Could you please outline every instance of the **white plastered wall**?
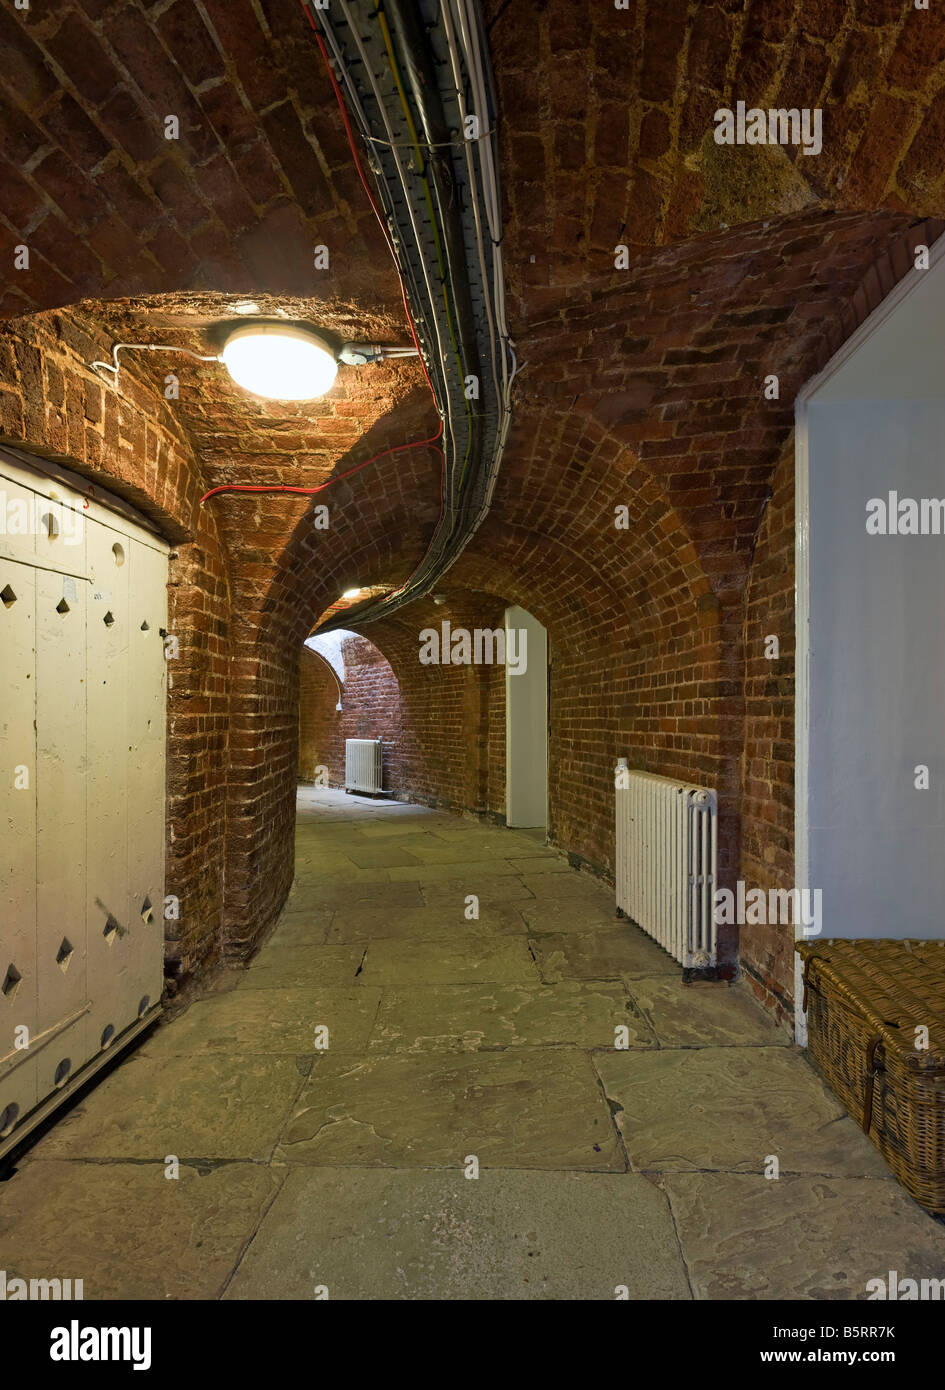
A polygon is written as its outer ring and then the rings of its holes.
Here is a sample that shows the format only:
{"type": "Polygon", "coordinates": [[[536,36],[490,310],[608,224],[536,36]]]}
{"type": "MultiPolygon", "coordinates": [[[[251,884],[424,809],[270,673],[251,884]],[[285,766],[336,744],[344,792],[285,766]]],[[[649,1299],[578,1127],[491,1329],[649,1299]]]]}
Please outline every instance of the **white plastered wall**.
{"type": "MultiPolygon", "coordinates": [[[[867,502],[895,490],[900,497],[945,499],[945,260],[941,243],[932,248],[929,270],[913,270],[797,399],[797,569],[796,853],[798,886],[823,891],[823,937],[942,938],[945,928],[945,535],[869,535],[866,530],[867,502]],[[916,767],[929,767],[930,789],[916,789],[916,767]]],[[[806,1021],[798,1011],[797,1040],[806,1043],[806,1021]]],[[[796,999],[800,1009],[801,980],[798,960],[796,999]]]]}

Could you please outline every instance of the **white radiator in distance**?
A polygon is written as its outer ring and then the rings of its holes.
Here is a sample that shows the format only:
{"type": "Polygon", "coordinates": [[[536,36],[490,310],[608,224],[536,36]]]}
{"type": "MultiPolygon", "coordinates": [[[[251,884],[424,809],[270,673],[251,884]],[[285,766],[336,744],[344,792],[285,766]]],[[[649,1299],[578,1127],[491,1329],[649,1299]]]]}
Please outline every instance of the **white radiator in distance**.
{"type": "Polygon", "coordinates": [[[715,967],[717,959],[714,905],[716,888],[718,801],[716,791],[670,778],[628,769],[626,758],[620,758],[616,772],[616,906],[677,960],[685,969],[707,970],[715,967]]]}
{"type": "Polygon", "coordinates": [[[383,789],[383,740],[353,739],[346,739],[345,790],[373,794],[381,793],[383,789]]]}

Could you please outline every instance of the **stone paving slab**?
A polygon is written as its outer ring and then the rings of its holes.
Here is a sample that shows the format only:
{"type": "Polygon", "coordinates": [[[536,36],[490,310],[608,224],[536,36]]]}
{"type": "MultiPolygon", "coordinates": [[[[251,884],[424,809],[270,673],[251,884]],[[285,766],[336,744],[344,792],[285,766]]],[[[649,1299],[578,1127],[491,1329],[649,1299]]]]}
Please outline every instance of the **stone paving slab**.
{"type": "Polygon", "coordinates": [[[612,929],[626,931],[628,924],[626,920],[617,918],[612,904],[605,901],[586,903],[574,898],[564,897],[560,901],[543,897],[540,902],[531,895],[533,901],[522,904],[521,911],[524,919],[534,933],[551,934],[574,932],[585,932],[592,929],[612,929]]]}
{"type": "Polygon", "coordinates": [[[381,842],[386,843],[420,839],[434,843],[444,843],[440,827],[441,823],[433,820],[431,816],[416,824],[405,824],[400,820],[368,826],[360,833],[372,842],[381,842]]]}
{"type": "Polygon", "coordinates": [[[608,1299],[625,1283],[631,1298],[857,1298],[871,1277],[942,1278],[944,1226],[916,1208],[816,1073],[742,986],[682,984],[680,967],[637,928],[615,916],[612,891],[571,867],[537,835],[428,811],[313,790],[300,793],[295,884],[277,929],[249,966],[206,980],[204,994],[152,1033],[27,1152],[10,1182],[0,1184],[0,1269],[92,1280],[87,1296],[218,1298],[235,1268],[226,1297],[311,1297],[316,1281],[328,1283],[333,1298],[608,1299]],[[163,1177],[169,1153],[184,1161],[178,1181],[163,1177]],[[464,917],[469,893],[479,896],[479,921],[464,917]],[[617,1021],[628,1029],[629,1050],[615,1047],[617,1021]],[[463,1176],[471,1153],[481,1162],[479,1179],[463,1176]],[[328,1027],[329,1051],[316,1051],[318,1025],[328,1027]],[[762,1176],[774,1154],[782,1176],[762,1176]]]}
{"type": "Polygon", "coordinates": [[[536,857],[533,851],[529,853],[524,853],[520,856],[507,850],[505,856],[526,880],[531,876],[537,874],[547,874],[570,875],[573,871],[565,859],[550,851],[543,857],[536,857]]]}
{"type": "Polygon", "coordinates": [[[83,1299],[181,1300],[217,1298],[285,1175],[255,1163],[231,1163],[202,1172],[183,1164],[176,1179],[169,1179],[164,1161],[153,1164],[102,1164],[55,1160],[23,1164],[9,1182],[0,1185],[0,1265],[9,1277],[83,1278],[83,1299]]]}
{"type": "Polygon", "coordinates": [[[370,943],[360,979],[366,984],[389,985],[413,981],[429,985],[476,982],[503,982],[540,983],[536,965],[525,940],[508,937],[484,940],[481,936],[463,937],[462,928],[456,928],[456,935],[449,938],[422,942],[384,939],[370,943]]]}
{"type": "Polygon", "coordinates": [[[624,923],[620,931],[596,928],[584,933],[577,932],[528,936],[544,980],[549,983],[562,979],[600,979],[630,976],[664,975],[681,978],[680,966],[637,928],[624,923]]]}
{"type": "Polygon", "coordinates": [[[929,1218],[896,1183],[863,1178],[832,1178],[788,1176],[775,1180],[753,1175],[672,1173],[664,1179],[696,1299],[748,1299],[867,1300],[867,1281],[897,1272],[898,1277],[945,1279],[945,1227],[929,1218]]]}
{"type": "Polygon", "coordinates": [[[31,1149],[31,1158],[131,1158],[163,1161],[165,1157],[269,1160],[304,1078],[294,1057],[240,1056],[235,1064],[232,1056],[218,1055],[133,1057],[123,1062],[31,1149]]]}
{"type": "Polygon", "coordinates": [[[468,835],[454,843],[433,846],[411,845],[411,852],[419,861],[433,866],[460,863],[479,864],[508,858],[515,848],[506,842],[484,842],[474,835],[468,835]]]}
{"type": "Polygon", "coordinates": [[[462,858],[458,856],[441,860],[425,860],[410,868],[390,868],[391,882],[405,881],[411,878],[421,883],[434,885],[443,882],[458,881],[468,885],[466,892],[477,892],[476,881],[501,877],[520,878],[520,871],[513,863],[493,855],[484,855],[478,859],[462,858]]]}
{"type": "Polygon", "coordinates": [[[664,1048],[679,1048],[709,1046],[792,1046],[793,1039],[786,1029],[779,1028],[771,1016],[761,1010],[745,989],[724,982],[683,984],[681,976],[666,975],[627,978],[626,983],[630,996],[664,1048]]]}
{"type": "MultiPolygon", "coordinates": [[[[523,881],[539,900],[547,898],[557,901],[563,897],[576,898],[583,901],[590,909],[613,910],[613,891],[589,876],[568,868],[566,873],[552,875],[539,873],[528,873],[521,869],[523,881]]],[[[520,865],[524,862],[518,859],[515,863],[520,865]]]]}
{"type": "Polygon", "coordinates": [[[292,941],[281,941],[278,934],[258,954],[247,971],[241,975],[239,989],[249,989],[293,987],[321,987],[331,985],[355,985],[364,955],[364,945],[297,945],[292,941]]]}
{"type": "MultiPolygon", "coordinates": [[[[346,1052],[366,1047],[380,1000],[379,991],[350,981],[345,987],[267,987],[263,971],[264,979],[220,997],[197,1001],[181,1015],[159,1030],[139,1049],[139,1056],[151,1058],[216,1053],[302,1056],[316,1052],[315,1028],[324,1027],[329,1030],[329,1046],[346,1052]]],[[[250,971],[245,984],[249,984],[256,972],[250,971]]]]}
{"type": "Polygon", "coordinates": [[[655,1046],[652,1033],[642,1019],[631,1011],[625,992],[619,985],[566,982],[551,988],[495,985],[448,985],[399,988],[385,991],[370,1042],[371,1051],[410,1052],[453,1050],[470,1051],[485,1048],[578,1046],[582,1048],[608,1048],[614,1046],[616,1027],[627,1027],[632,1046],[655,1046]]]}
{"type": "MultiPolygon", "coordinates": [[[[273,934],[262,949],[263,951],[271,944],[278,943],[279,948],[323,945],[326,941],[336,910],[332,908],[321,907],[292,913],[283,913],[273,934]]],[[[261,950],[253,960],[258,959],[262,952],[261,950]]]]}
{"type": "Polygon", "coordinates": [[[618,1286],[629,1286],[632,1298],[686,1300],[691,1297],[665,1196],[643,1178],[628,1174],[527,1172],[482,1170],[478,1179],[468,1181],[459,1166],[452,1171],[328,1169],[292,1170],[225,1294],[227,1299],[312,1299],[316,1285],[326,1286],[330,1299],[417,1300],[614,1300],[618,1286]]]}
{"type": "Polygon", "coordinates": [[[418,865],[421,861],[415,853],[399,845],[386,845],[354,846],[347,851],[347,856],[357,868],[366,869],[384,868],[389,869],[418,865]]]}
{"type": "Polygon", "coordinates": [[[365,867],[356,865],[350,859],[346,864],[341,861],[348,856],[333,856],[327,860],[299,852],[295,861],[295,876],[287,907],[295,897],[317,889],[321,885],[390,884],[390,871],[387,867],[371,866],[365,867]]]}
{"type": "Polygon", "coordinates": [[[325,938],[329,943],[360,943],[376,940],[445,940],[457,935],[464,939],[493,939],[498,935],[525,936],[525,925],[521,915],[512,905],[480,905],[480,916],[475,921],[465,918],[464,898],[458,897],[421,908],[395,912],[373,907],[336,911],[325,938]]]}
{"type": "Polygon", "coordinates": [[[553,854],[554,850],[530,836],[514,829],[500,828],[483,828],[475,825],[462,824],[449,829],[438,829],[437,840],[452,848],[458,846],[479,852],[486,850],[503,856],[527,854],[535,855],[544,853],[553,854]]]}
{"type": "Polygon", "coordinates": [[[457,1166],[475,1154],[481,1166],[622,1171],[626,1166],[603,1095],[596,1086],[589,1056],[574,1049],[556,1049],[463,1055],[381,1056],[359,1061],[328,1055],[317,1059],[276,1155],[292,1163],[412,1166],[457,1166]]]}
{"type": "Polygon", "coordinates": [[[347,908],[359,903],[366,905],[373,904],[390,908],[420,907],[424,905],[417,881],[397,882],[360,882],[316,880],[313,884],[300,892],[287,916],[302,911],[306,912],[311,908],[347,908]]]}
{"type": "Polygon", "coordinates": [[[595,1062],[609,1099],[621,1107],[616,1117],[633,1168],[660,1171],[713,1170],[762,1172],[770,1155],[777,1157],[782,1173],[890,1177],[879,1153],[794,1048],[756,1047],[719,1047],[685,1050],[595,1053],[595,1062]]]}
{"type": "Polygon", "coordinates": [[[466,896],[473,893],[479,899],[480,907],[513,903],[530,906],[535,904],[535,896],[515,874],[503,875],[490,874],[471,878],[453,877],[435,880],[425,879],[421,881],[421,889],[425,903],[432,906],[442,903],[465,903],[466,896]]]}
{"type": "Polygon", "coordinates": [[[354,879],[369,872],[379,866],[358,866],[350,855],[354,850],[352,845],[348,844],[344,848],[308,847],[298,846],[295,858],[295,869],[297,879],[301,869],[305,874],[320,877],[327,875],[339,876],[343,874],[354,879]]]}

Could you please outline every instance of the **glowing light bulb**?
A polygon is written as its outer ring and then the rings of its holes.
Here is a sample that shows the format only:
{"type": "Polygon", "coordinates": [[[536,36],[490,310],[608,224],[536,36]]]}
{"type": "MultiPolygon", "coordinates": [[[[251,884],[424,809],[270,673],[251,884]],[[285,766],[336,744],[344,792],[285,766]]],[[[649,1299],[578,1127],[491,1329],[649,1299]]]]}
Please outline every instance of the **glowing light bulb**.
{"type": "Polygon", "coordinates": [[[336,379],[337,365],[333,352],[316,334],[293,326],[277,324],[251,324],[236,329],[227,340],[220,356],[233,381],[238,385],[256,395],[279,400],[310,400],[322,395],[330,389],[336,379]]]}
{"type": "Polygon", "coordinates": [[[343,592],[342,597],[346,599],[352,599],[358,597],[361,593],[361,588],[353,588],[343,592]]]}

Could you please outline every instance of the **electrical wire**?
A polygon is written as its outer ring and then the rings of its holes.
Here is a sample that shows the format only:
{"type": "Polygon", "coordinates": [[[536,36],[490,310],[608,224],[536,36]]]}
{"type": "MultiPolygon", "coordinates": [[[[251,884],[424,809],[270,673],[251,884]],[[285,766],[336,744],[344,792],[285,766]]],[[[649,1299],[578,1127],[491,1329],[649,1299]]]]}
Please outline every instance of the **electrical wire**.
{"type": "MultiPolygon", "coordinates": [[[[378,87],[376,62],[366,50],[358,28],[345,1],[341,0],[339,5],[360,59],[361,70],[370,84],[379,117],[387,133],[401,188],[407,191],[408,177],[397,151],[404,147],[404,142],[396,139],[388,118],[385,94],[378,87]]],[[[445,410],[450,426],[447,437],[454,459],[453,466],[444,464],[449,491],[449,511],[455,516],[454,480],[457,457],[457,431],[453,418],[453,393],[444,377],[445,410]]],[[[351,93],[353,106],[360,119],[363,137],[369,135],[369,122],[362,107],[345,63],[334,41],[330,25],[325,25],[325,38],[332,46],[341,75],[351,93]]],[[[423,234],[417,220],[412,202],[408,194],[406,206],[415,246],[421,247],[423,234]]],[[[441,363],[446,361],[446,350],[440,331],[438,317],[433,315],[432,328],[437,341],[437,357],[441,363]]],[[[426,285],[427,300],[432,305],[435,301],[435,293],[430,278],[425,257],[420,257],[420,266],[426,285]]],[[[428,556],[434,547],[442,549],[443,545],[438,527],[428,548],[428,556]]],[[[430,225],[431,233],[439,247],[439,233],[435,216],[430,225]]],[[[442,287],[445,283],[442,247],[438,251],[442,287]]],[[[387,193],[386,184],[381,181],[381,193],[387,193]]],[[[412,117],[408,108],[406,114],[413,129],[412,117]]],[[[468,402],[464,399],[464,410],[469,414],[468,402]]],[[[393,77],[396,59],[390,66],[393,77]]],[[[457,358],[459,369],[462,373],[461,359],[457,358]]],[[[309,13],[309,23],[315,28],[309,13]]],[[[392,209],[392,221],[397,220],[392,209]]],[[[456,343],[453,333],[453,346],[455,351],[456,343]]],[[[422,168],[422,155],[418,164],[422,168]]],[[[405,268],[409,271],[409,261],[405,268]]]]}
{"type": "Polygon", "coordinates": [[[205,355],[199,354],[185,347],[163,344],[118,343],[113,346],[112,353],[112,364],[100,360],[94,361],[89,364],[93,369],[101,369],[113,373],[116,378],[120,367],[118,356],[119,351],[124,350],[149,351],[164,351],[181,353],[195,360],[203,362],[217,362],[221,361],[220,355],[205,355]]]}
{"type": "MultiPolygon", "coordinates": [[[[339,0],[339,7],[347,23],[378,109],[379,116],[391,141],[392,153],[402,188],[406,188],[408,180],[397,147],[388,116],[383,93],[379,90],[372,60],[367,52],[345,0],[339,0]]],[[[457,444],[457,432],[453,419],[452,393],[445,389],[445,413],[449,421],[449,430],[445,431],[445,439],[454,457],[453,468],[448,465],[444,453],[444,470],[441,482],[441,507],[440,516],[420,565],[407,582],[411,584],[435,547],[440,544],[440,531],[447,504],[447,491],[449,491],[449,510],[453,511],[452,481],[457,444]]],[[[417,222],[413,206],[408,196],[406,207],[415,244],[419,247],[422,243],[422,232],[417,222]]],[[[441,364],[445,359],[446,351],[436,316],[433,317],[433,332],[436,338],[437,356],[441,364]]],[[[426,285],[427,300],[432,304],[436,301],[425,258],[420,257],[420,266],[426,285]]],[[[363,109],[357,105],[362,122],[366,128],[368,121],[363,109]]],[[[315,31],[323,56],[327,60],[326,52],[320,35],[315,31]]],[[[357,154],[350,131],[350,124],[346,124],[353,153],[357,154]]],[[[336,60],[344,72],[344,65],[336,51],[336,60]]],[[[428,376],[428,383],[436,401],[436,394],[428,376]]],[[[404,288],[405,310],[409,313],[404,288]]],[[[400,265],[395,257],[395,264],[400,274],[400,265]]],[[[442,420],[444,412],[437,401],[442,420]]]]}
{"type": "Polygon", "coordinates": [[[400,283],[408,326],[430,390],[436,406],[436,396],[422,352],[407,299],[406,291],[397,253],[364,173],[342,94],[333,70],[324,42],[305,0],[299,0],[315,36],[339,109],[358,176],[380,228],[393,261],[400,283]]]}
{"type": "MultiPolygon", "coordinates": [[[[465,125],[467,114],[463,97],[463,86],[450,16],[450,4],[445,2],[441,12],[446,30],[451,62],[460,110],[461,119],[465,125]]],[[[485,295],[484,300],[489,330],[491,348],[493,381],[497,399],[502,398],[496,359],[495,343],[496,331],[492,311],[489,304],[489,296],[485,295]]],[[[471,199],[480,261],[485,266],[485,255],[478,199],[471,199]]],[[[470,188],[474,187],[476,181],[473,161],[472,140],[464,140],[465,154],[470,188]]]]}
{"type": "MultiPolygon", "coordinates": [[[[433,205],[432,191],[427,171],[427,165],[419,145],[419,140],[413,119],[383,6],[380,2],[375,10],[397,91],[413,145],[417,172],[421,179],[437,256],[447,326],[461,382],[465,382],[465,371],[449,300],[448,273],[445,254],[440,237],[437,217],[433,205]]],[[[461,490],[464,477],[469,464],[472,441],[472,414],[469,400],[464,391],[464,403],[467,420],[466,445],[456,489],[457,493],[461,490]]]]}
{"type": "MultiPolygon", "coordinates": [[[[501,417],[492,466],[488,474],[486,498],[465,539],[460,534],[458,546],[454,546],[454,552],[449,560],[450,565],[462,551],[487,510],[496,481],[498,462],[508,429],[509,421],[509,405],[507,391],[504,399],[499,395],[501,417]]],[[[498,285],[500,295],[503,290],[501,274],[496,265],[496,253],[501,238],[496,222],[498,211],[498,195],[495,187],[494,168],[491,164],[491,149],[489,165],[492,171],[493,193],[490,204],[493,218],[492,226],[495,230],[492,235],[493,247],[493,263],[494,273],[491,279],[493,297],[498,285]]],[[[484,246],[479,242],[479,262],[484,276],[483,287],[486,296],[488,296],[490,279],[485,262],[484,246]]],[[[378,93],[375,82],[374,87],[377,100],[383,115],[382,99],[378,93]]],[[[361,55],[367,70],[370,75],[371,69],[361,48],[361,55]]],[[[488,110],[488,102],[484,99],[479,103],[482,110],[488,110]]],[[[449,40],[453,46],[452,57],[455,65],[455,39],[449,40]]],[[[503,354],[502,365],[502,375],[506,377],[505,359],[503,354]]],[[[342,0],[342,4],[350,27],[352,23],[342,0]]],[[[475,176],[471,176],[471,193],[476,184],[475,176]]],[[[481,148],[489,149],[489,141],[483,141],[481,148]]],[[[514,353],[509,342],[508,346],[514,362],[514,353]]],[[[477,64],[481,69],[481,60],[477,58],[477,64]]],[[[480,87],[484,93],[484,86],[480,80],[480,87]]],[[[462,83],[457,82],[457,88],[461,88],[462,83]]],[[[403,175],[401,171],[400,177],[403,184],[403,175]]],[[[389,601],[384,605],[389,609],[389,601]]],[[[487,217],[489,214],[489,206],[487,206],[487,217]]],[[[393,152],[396,159],[396,148],[393,152]]],[[[501,318],[504,324],[504,313],[501,318]]],[[[392,140],[391,144],[399,143],[392,140]]],[[[488,306],[488,298],[485,301],[488,306]]],[[[507,341],[507,329],[505,336],[507,341]]]]}
{"type": "MultiPolygon", "coordinates": [[[[422,557],[417,566],[401,587],[388,596],[388,600],[408,592],[437,546],[447,505],[447,491],[449,487],[449,509],[453,510],[453,500],[450,482],[453,471],[448,467],[444,453],[440,489],[440,510],[438,520],[422,557]]],[[[383,98],[373,74],[371,61],[365,51],[344,0],[340,0],[340,7],[348,24],[366,72],[369,77],[380,117],[389,136],[394,159],[402,185],[406,186],[406,178],[397,149],[399,142],[394,141],[383,98]]],[[[447,438],[454,455],[456,448],[456,431],[453,426],[451,396],[448,389],[445,394],[447,414],[450,420],[450,429],[447,438]]],[[[408,199],[407,208],[416,245],[421,245],[421,231],[416,221],[413,208],[408,199]]],[[[434,293],[425,261],[421,259],[421,267],[426,283],[428,300],[433,303],[434,293]]],[[[434,328],[440,360],[444,359],[444,348],[438,324],[434,318],[434,328]]],[[[323,55],[327,59],[320,35],[316,32],[323,55]]],[[[428,383],[436,401],[436,395],[428,375],[428,383]]],[[[367,119],[362,110],[362,120],[367,124],[367,119]]],[[[409,314],[404,290],[405,308],[409,314]]],[[[443,414],[441,410],[441,430],[443,427],[443,414]]],[[[350,123],[347,127],[350,141],[350,123]]],[[[356,156],[356,150],[352,142],[352,149],[356,156]]],[[[395,260],[399,272],[400,264],[395,260]]]]}
{"type": "Polygon", "coordinates": [[[293,485],[270,485],[222,484],[211,489],[199,500],[203,502],[215,495],[226,492],[251,493],[290,493],[308,495],[314,495],[349,477],[382,458],[410,449],[432,446],[442,458],[442,451],[438,443],[440,436],[440,431],[426,440],[399,445],[383,451],[318,485],[305,487],[293,485]]]}
{"type": "MultiPolygon", "coordinates": [[[[300,0],[313,32],[324,62],[342,118],[348,141],[359,177],[389,249],[400,281],[405,313],[429,388],[441,422],[435,439],[444,435],[444,420],[419,342],[414,322],[410,311],[404,278],[396,252],[365,176],[342,94],[330,62],[325,43],[304,0],[300,0]]],[[[426,549],[417,567],[397,593],[403,592],[411,583],[426,561],[434,545],[445,513],[447,468],[445,451],[440,449],[441,467],[439,486],[439,515],[426,549]]],[[[387,123],[383,103],[380,99],[375,87],[375,96],[389,134],[393,135],[387,123]]],[[[347,8],[341,0],[341,7],[356,39],[356,32],[351,25],[347,8]]],[[[345,66],[338,59],[342,72],[345,66]]],[[[366,65],[369,73],[371,65],[366,65]]]]}
{"type": "MultiPolygon", "coordinates": [[[[431,202],[432,191],[427,173],[427,165],[418,144],[416,150],[416,158],[423,163],[424,188],[431,219],[443,284],[444,302],[447,313],[447,320],[461,382],[465,385],[467,375],[456,335],[454,315],[450,313],[447,292],[452,280],[448,266],[448,255],[441,247],[437,225],[431,202]]],[[[409,118],[409,110],[402,80],[384,10],[383,0],[378,0],[377,9],[378,20],[394,73],[398,92],[406,114],[409,118]]],[[[456,485],[456,494],[460,496],[470,463],[473,438],[473,414],[469,398],[464,389],[463,396],[467,429],[466,447],[456,485]]],[[[409,120],[409,128],[415,141],[419,140],[413,123],[409,120]]],[[[418,82],[415,76],[414,86],[416,92],[418,82]]],[[[474,186],[471,180],[470,189],[474,186]]]]}
{"type": "MultiPolygon", "coordinates": [[[[342,116],[359,177],[396,263],[414,343],[420,345],[407,300],[407,278],[421,303],[435,310],[426,321],[426,331],[436,339],[439,355],[430,362],[444,388],[440,430],[453,462],[441,450],[440,518],[420,563],[400,589],[364,609],[364,618],[373,618],[428,590],[465,549],[489,509],[511,421],[511,387],[520,369],[507,326],[501,258],[502,227],[494,143],[496,117],[490,100],[491,76],[480,16],[471,0],[440,0],[436,21],[424,7],[425,20],[398,6],[391,17],[401,44],[406,44],[416,19],[435,35],[438,24],[446,38],[447,59],[440,44],[428,46],[408,75],[424,129],[419,132],[382,0],[368,6],[336,0],[346,28],[344,41],[336,35],[337,24],[321,17],[324,41],[306,0],[301,2],[322,54],[342,116]],[[447,188],[450,214],[455,217],[456,199],[469,200],[465,256],[475,255],[491,357],[491,382],[498,414],[482,482],[477,481],[478,510],[464,522],[462,500],[473,440],[473,412],[463,392],[467,444],[461,462],[454,416],[455,391],[445,373],[446,354],[436,302],[442,295],[446,335],[465,385],[455,306],[460,307],[441,236],[437,208],[444,209],[440,167],[431,168],[424,152],[448,147],[454,149],[452,182],[447,188]],[[442,90],[458,106],[461,122],[470,108],[488,129],[472,141],[465,141],[465,180],[459,173],[458,139],[443,142],[437,137],[444,122],[433,114],[442,90]],[[391,228],[390,235],[364,175],[341,89],[328,54],[329,46],[367,147],[391,228]],[[428,235],[422,231],[401,152],[412,149],[440,281],[436,292],[431,282],[432,256],[422,254],[428,235]],[[391,239],[408,219],[417,261],[399,262],[391,239]],[[368,31],[375,18],[386,53],[391,83],[380,88],[384,65],[368,31]],[[361,96],[372,98],[387,139],[375,135],[361,96]],[[386,145],[397,176],[378,170],[373,150],[386,145]],[[400,103],[409,142],[392,128],[389,110],[400,103]],[[453,91],[443,87],[439,74],[445,62],[452,73],[453,91]],[[441,532],[448,496],[450,522],[445,535],[441,532]],[[404,200],[398,204],[393,190],[399,188],[404,200]],[[353,57],[340,45],[350,43],[353,57]]],[[[454,226],[444,215],[443,229],[460,255],[454,226]]],[[[424,360],[428,386],[438,399],[424,360]]],[[[477,422],[491,417],[476,412],[477,422]]]]}

